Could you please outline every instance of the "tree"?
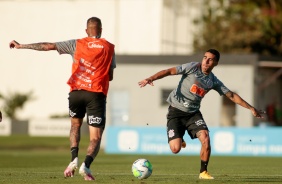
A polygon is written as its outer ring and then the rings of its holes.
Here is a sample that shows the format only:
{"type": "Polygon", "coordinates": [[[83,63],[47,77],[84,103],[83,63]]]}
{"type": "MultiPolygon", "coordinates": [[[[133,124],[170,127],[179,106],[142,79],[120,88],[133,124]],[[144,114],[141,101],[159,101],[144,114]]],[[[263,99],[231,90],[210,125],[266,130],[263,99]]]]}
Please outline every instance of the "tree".
{"type": "Polygon", "coordinates": [[[33,95],[32,92],[22,93],[17,92],[13,93],[9,93],[9,95],[6,95],[0,94],[0,99],[4,100],[3,111],[6,115],[6,116],[12,120],[19,120],[18,115],[17,117],[17,112],[18,110],[23,108],[26,103],[27,102],[33,99],[33,95]]]}
{"type": "Polygon", "coordinates": [[[194,49],[197,50],[204,51],[211,47],[216,48],[222,52],[235,53],[257,53],[263,55],[282,55],[282,4],[280,1],[272,0],[212,0],[214,1],[204,0],[205,1],[203,9],[203,16],[196,20],[195,19],[195,24],[201,25],[201,31],[195,33],[194,40],[194,49]]]}

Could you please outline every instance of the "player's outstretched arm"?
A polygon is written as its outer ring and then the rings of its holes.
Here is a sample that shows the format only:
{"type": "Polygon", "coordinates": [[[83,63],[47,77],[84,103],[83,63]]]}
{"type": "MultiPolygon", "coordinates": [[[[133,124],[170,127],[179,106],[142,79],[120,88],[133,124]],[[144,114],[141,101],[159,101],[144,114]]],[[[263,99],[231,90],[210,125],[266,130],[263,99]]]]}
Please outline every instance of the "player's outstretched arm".
{"type": "Polygon", "coordinates": [[[231,91],[230,91],[226,93],[225,96],[235,103],[250,110],[252,112],[253,116],[257,117],[258,118],[263,118],[263,116],[262,115],[266,113],[264,110],[258,110],[249,104],[236,93],[235,93],[231,91]]]}
{"type": "Polygon", "coordinates": [[[141,87],[145,87],[148,84],[152,86],[154,86],[153,81],[157,80],[170,75],[175,75],[177,74],[177,70],[174,66],[173,68],[165,69],[167,70],[162,70],[158,72],[150,77],[143,80],[139,82],[138,81],[138,85],[141,87]]]}
{"type": "Polygon", "coordinates": [[[14,40],[10,42],[9,46],[10,48],[23,49],[30,49],[34,50],[43,51],[56,50],[57,48],[56,49],[56,44],[54,43],[43,42],[39,43],[25,44],[21,44],[14,40]]]}

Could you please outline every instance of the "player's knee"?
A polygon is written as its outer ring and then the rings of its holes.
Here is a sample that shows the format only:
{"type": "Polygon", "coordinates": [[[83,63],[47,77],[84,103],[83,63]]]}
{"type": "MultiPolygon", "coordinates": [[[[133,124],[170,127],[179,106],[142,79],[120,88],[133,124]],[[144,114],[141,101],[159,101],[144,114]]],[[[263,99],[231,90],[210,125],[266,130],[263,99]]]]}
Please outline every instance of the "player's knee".
{"type": "Polygon", "coordinates": [[[203,149],[208,150],[210,150],[210,138],[208,133],[204,132],[201,133],[203,134],[199,134],[198,138],[200,141],[203,149]]]}
{"type": "Polygon", "coordinates": [[[209,138],[208,137],[204,139],[201,141],[201,143],[203,148],[208,151],[211,149],[210,142],[209,138]]]}
{"type": "Polygon", "coordinates": [[[179,150],[173,149],[171,150],[173,154],[176,154],[180,152],[180,148],[179,150]]]}
{"type": "Polygon", "coordinates": [[[101,137],[99,136],[95,136],[90,138],[90,142],[91,144],[95,144],[95,145],[100,143],[101,141],[101,137]]]}
{"type": "Polygon", "coordinates": [[[181,147],[174,146],[170,146],[170,150],[171,148],[172,153],[176,154],[180,152],[181,148],[181,147]]]}
{"type": "Polygon", "coordinates": [[[172,152],[172,153],[177,154],[179,151],[180,153],[182,140],[181,138],[175,138],[177,139],[170,140],[169,143],[170,148],[172,152]]]}

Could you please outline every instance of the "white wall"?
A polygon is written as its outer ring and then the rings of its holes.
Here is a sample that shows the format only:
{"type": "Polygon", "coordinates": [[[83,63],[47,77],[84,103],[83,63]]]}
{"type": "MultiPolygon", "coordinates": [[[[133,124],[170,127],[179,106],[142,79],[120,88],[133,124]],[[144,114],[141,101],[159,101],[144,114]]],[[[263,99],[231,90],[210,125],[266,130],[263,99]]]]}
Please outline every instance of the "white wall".
{"type": "Polygon", "coordinates": [[[162,0],[117,0],[118,6],[116,10],[116,14],[112,16],[117,16],[113,32],[117,32],[117,36],[115,37],[115,41],[117,49],[117,53],[122,54],[159,54],[161,51],[160,40],[161,18],[162,0]]]}
{"type": "MultiPolygon", "coordinates": [[[[138,82],[142,80],[163,69],[170,68],[171,65],[133,65],[121,65],[115,72],[115,81],[111,84],[109,96],[117,90],[127,90],[130,96],[129,107],[130,116],[129,117],[129,125],[147,125],[147,123],[150,125],[166,125],[166,115],[168,106],[161,106],[161,89],[164,88],[174,89],[177,85],[180,78],[180,76],[176,76],[168,77],[162,80],[155,81],[154,84],[156,86],[147,86],[141,89],[138,85],[138,82]]],[[[111,100],[109,99],[108,104],[111,108],[111,100]]]]}
{"type": "MultiPolygon", "coordinates": [[[[161,44],[162,30],[162,21],[168,21],[162,19],[162,0],[63,0],[53,1],[19,0],[9,1],[1,0],[0,5],[0,50],[1,54],[0,65],[0,92],[5,94],[16,91],[25,92],[33,90],[36,99],[26,104],[24,110],[20,112],[20,117],[29,119],[46,118],[53,114],[62,114],[68,112],[68,95],[69,89],[66,83],[70,75],[71,69],[71,57],[67,55],[59,56],[56,51],[42,52],[30,50],[13,50],[8,47],[9,42],[14,39],[21,43],[52,42],[84,37],[86,21],[89,17],[96,16],[102,18],[103,28],[103,36],[116,45],[116,54],[160,54],[163,48],[161,44]]],[[[178,77],[170,77],[164,80],[156,81],[154,87],[149,86],[140,90],[136,82],[160,70],[172,66],[166,65],[142,65],[137,67],[130,65],[118,65],[115,74],[115,80],[111,82],[110,95],[113,90],[126,89],[130,94],[129,106],[130,112],[130,123],[158,125],[166,123],[165,117],[167,110],[167,106],[160,106],[160,92],[159,88],[164,87],[174,88],[178,82],[178,77]]],[[[236,68],[239,66],[220,66],[215,69],[216,74],[229,87],[237,92],[249,102],[252,103],[253,75],[250,68],[236,68]]],[[[220,117],[221,99],[215,92],[210,92],[203,101],[202,110],[205,120],[213,126],[218,126],[220,117]]],[[[251,123],[251,117],[248,110],[237,107],[237,121],[244,126],[251,123]]],[[[107,106],[111,105],[110,99],[107,106]]],[[[186,40],[193,40],[185,37],[186,40]]]]}
{"type": "Polygon", "coordinates": [[[85,31],[86,21],[89,17],[96,16],[101,18],[103,26],[103,36],[116,45],[116,53],[119,54],[125,53],[129,54],[155,54],[160,52],[159,39],[161,0],[136,0],[132,1],[128,0],[74,0],[46,1],[26,0],[24,1],[16,0],[14,1],[0,1],[0,22],[1,26],[0,33],[0,48],[1,52],[0,67],[1,74],[0,81],[0,92],[5,94],[16,91],[25,92],[33,90],[36,100],[28,103],[20,115],[25,118],[38,118],[47,117],[51,114],[67,112],[68,107],[67,96],[69,89],[66,83],[71,71],[71,57],[67,55],[59,56],[56,51],[42,52],[27,50],[11,50],[8,46],[9,42],[14,39],[21,43],[48,42],[62,41],[86,36],[85,31]]]}
{"type": "MultiPolygon", "coordinates": [[[[147,124],[152,125],[165,126],[166,124],[167,105],[163,106],[161,105],[161,89],[172,89],[176,88],[181,76],[171,76],[155,81],[154,82],[154,86],[147,86],[140,89],[137,83],[159,71],[168,68],[173,67],[173,65],[126,65],[122,64],[115,72],[115,77],[116,81],[111,84],[109,97],[115,90],[128,90],[130,97],[130,102],[129,110],[130,108],[129,124],[134,124],[147,126],[147,124]]],[[[251,66],[243,65],[219,65],[214,68],[214,73],[229,89],[237,93],[249,103],[253,105],[253,69],[251,66]]],[[[220,126],[221,122],[222,98],[216,91],[211,90],[202,101],[201,107],[201,111],[205,120],[209,126],[220,126]]],[[[253,117],[250,111],[236,104],[236,125],[243,127],[248,127],[253,126],[253,117]]],[[[111,100],[108,100],[108,105],[111,106],[111,100]]],[[[110,113],[109,108],[107,113],[110,113]]]]}
{"type": "MultiPolygon", "coordinates": [[[[254,73],[252,65],[222,65],[220,64],[214,68],[213,73],[225,84],[227,88],[237,93],[245,100],[250,104],[254,105],[253,97],[254,85],[254,73]]],[[[218,92],[213,91],[212,94],[207,94],[203,101],[202,108],[202,112],[206,121],[212,125],[218,126],[219,124],[221,114],[220,114],[222,106],[222,98],[216,93],[218,92]]],[[[250,111],[236,104],[236,114],[235,121],[237,126],[242,127],[248,127],[252,126],[253,121],[253,117],[250,111]]]]}

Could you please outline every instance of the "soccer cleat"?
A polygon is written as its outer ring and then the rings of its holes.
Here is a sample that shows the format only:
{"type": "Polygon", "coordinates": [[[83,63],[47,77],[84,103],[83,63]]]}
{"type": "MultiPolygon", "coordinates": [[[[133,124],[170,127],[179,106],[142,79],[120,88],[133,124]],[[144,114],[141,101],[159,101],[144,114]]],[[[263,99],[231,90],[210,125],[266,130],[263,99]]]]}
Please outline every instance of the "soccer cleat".
{"type": "Polygon", "coordinates": [[[92,175],[90,169],[86,167],[84,162],[83,162],[79,170],[79,174],[84,177],[85,180],[95,180],[94,176],[92,175]]]}
{"type": "Polygon", "coordinates": [[[78,159],[77,157],[71,162],[70,162],[66,169],[65,168],[64,175],[66,177],[73,177],[74,175],[75,170],[78,168],[78,159]]]}
{"type": "Polygon", "coordinates": [[[207,171],[203,171],[201,174],[200,172],[199,179],[213,179],[215,178],[211,176],[207,171]]]}

